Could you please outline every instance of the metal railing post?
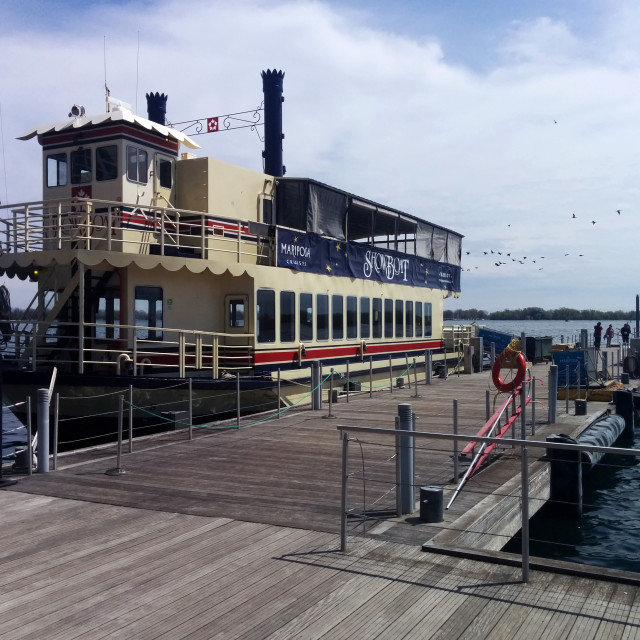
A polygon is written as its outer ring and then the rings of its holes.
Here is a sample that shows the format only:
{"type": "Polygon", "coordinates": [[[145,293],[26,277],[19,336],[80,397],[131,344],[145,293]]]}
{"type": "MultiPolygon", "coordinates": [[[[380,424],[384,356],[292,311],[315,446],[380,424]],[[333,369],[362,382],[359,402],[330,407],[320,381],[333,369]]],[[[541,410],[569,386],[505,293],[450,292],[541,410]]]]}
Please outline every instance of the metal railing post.
{"type": "Polygon", "coordinates": [[[238,371],[236,374],[236,389],[237,401],[236,414],[237,412],[236,420],[237,426],[240,426],[241,402],[240,404],[240,374],[238,371]]]}
{"type": "Polygon", "coordinates": [[[369,394],[370,398],[372,398],[373,392],[373,371],[372,356],[370,356],[369,363],[369,394]]]}
{"type": "Polygon", "coordinates": [[[348,487],[349,472],[348,459],[348,451],[349,437],[346,431],[341,431],[342,441],[342,480],[341,503],[341,551],[346,552],[347,550],[347,509],[348,487]]]}
{"type": "Polygon", "coordinates": [[[281,416],[281,371],[278,367],[277,374],[277,409],[276,416],[279,420],[281,416]]]}
{"type": "Polygon", "coordinates": [[[431,350],[425,350],[425,385],[432,385],[432,354],[431,350]]]}
{"type": "Polygon", "coordinates": [[[532,401],[531,404],[531,433],[533,437],[535,435],[536,425],[536,380],[534,377],[531,382],[531,397],[532,401]]]}
{"type": "MultiPolygon", "coordinates": [[[[454,439],[453,442],[453,461],[454,477],[454,481],[457,482],[459,477],[459,471],[458,448],[458,441],[454,439]]],[[[454,398],[453,403],[453,434],[458,436],[458,400],[454,398]]]]}
{"type": "Polygon", "coordinates": [[[522,580],[526,584],[529,580],[529,480],[528,449],[526,445],[521,446],[521,525],[522,580]]]}
{"type": "Polygon", "coordinates": [[[123,424],[125,396],[123,393],[118,396],[119,400],[118,407],[118,437],[117,444],[116,467],[108,469],[104,474],[112,476],[121,475],[125,473],[121,463],[122,455],[123,424]]]}
{"type": "Polygon", "coordinates": [[[556,421],[557,415],[557,404],[558,382],[558,365],[552,365],[549,367],[548,382],[548,422],[553,425],[556,421]]]}
{"type": "Polygon", "coordinates": [[[393,393],[393,374],[392,361],[392,357],[390,354],[389,359],[389,370],[390,388],[390,392],[393,393]]]}
{"type": "Polygon", "coordinates": [[[569,377],[569,365],[567,365],[565,369],[565,410],[566,414],[569,414],[569,394],[570,390],[569,377]]]}
{"type": "Polygon", "coordinates": [[[32,407],[31,396],[27,396],[27,442],[28,464],[28,475],[32,475],[33,467],[33,449],[32,426],[32,407]]]}
{"type": "Polygon", "coordinates": [[[59,433],[59,393],[55,393],[54,412],[53,439],[53,462],[52,466],[54,471],[57,470],[58,439],[59,433]]]}
{"type": "Polygon", "coordinates": [[[128,435],[129,445],[129,453],[133,453],[133,385],[129,385],[129,404],[128,411],[129,431],[128,435]]]}
{"type": "MultiPolygon", "coordinates": [[[[412,436],[405,436],[403,435],[398,437],[398,456],[400,460],[400,488],[401,498],[400,502],[401,514],[409,514],[413,512],[415,508],[414,489],[414,442],[412,436]]],[[[403,430],[412,433],[415,429],[412,413],[412,405],[409,403],[402,403],[398,405],[398,430],[403,430]]]]}
{"type": "Polygon", "coordinates": [[[490,392],[488,388],[485,393],[485,417],[486,415],[485,421],[488,422],[491,416],[490,411],[490,392]]]}
{"type": "Polygon", "coordinates": [[[188,378],[189,388],[189,421],[189,440],[193,440],[193,389],[192,378],[188,378]]]}
{"type": "Polygon", "coordinates": [[[346,388],[346,402],[349,403],[350,391],[350,378],[349,363],[347,360],[346,365],[346,375],[347,379],[346,388]]]}

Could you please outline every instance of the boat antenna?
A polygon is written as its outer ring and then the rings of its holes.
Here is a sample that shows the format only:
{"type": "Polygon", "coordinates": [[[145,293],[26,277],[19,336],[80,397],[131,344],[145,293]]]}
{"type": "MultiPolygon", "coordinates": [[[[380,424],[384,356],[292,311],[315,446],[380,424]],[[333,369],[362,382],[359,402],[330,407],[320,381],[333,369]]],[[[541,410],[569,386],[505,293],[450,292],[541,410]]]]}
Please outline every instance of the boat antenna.
{"type": "Polygon", "coordinates": [[[5,153],[4,138],[3,129],[2,106],[0,102],[0,144],[2,148],[3,174],[4,173],[5,199],[8,203],[7,173],[6,168],[5,153]]]}
{"type": "Polygon", "coordinates": [[[110,91],[107,85],[107,72],[106,49],[106,34],[103,41],[103,49],[104,71],[105,98],[106,108],[107,114],[110,110],[110,106],[109,101],[110,91]]]}
{"type": "Polygon", "coordinates": [[[138,29],[137,36],[137,48],[136,71],[136,79],[135,102],[135,112],[137,116],[138,110],[138,102],[139,80],[139,68],[140,46],[140,32],[138,29]]]}

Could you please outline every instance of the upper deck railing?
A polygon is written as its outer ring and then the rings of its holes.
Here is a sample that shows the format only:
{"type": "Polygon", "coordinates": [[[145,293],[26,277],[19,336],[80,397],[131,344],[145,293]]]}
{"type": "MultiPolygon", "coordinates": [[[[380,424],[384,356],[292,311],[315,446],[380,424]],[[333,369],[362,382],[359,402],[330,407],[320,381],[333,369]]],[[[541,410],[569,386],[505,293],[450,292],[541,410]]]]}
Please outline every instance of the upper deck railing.
{"type": "Polygon", "coordinates": [[[74,198],[60,201],[39,201],[0,206],[0,252],[17,254],[31,252],[80,249],[109,251],[138,254],[162,255],[266,264],[272,264],[272,252],[268,236],[263,234],[263,226],[251,222],[199,212],[154,206],[144,206],[103,200],[74,198]]]}

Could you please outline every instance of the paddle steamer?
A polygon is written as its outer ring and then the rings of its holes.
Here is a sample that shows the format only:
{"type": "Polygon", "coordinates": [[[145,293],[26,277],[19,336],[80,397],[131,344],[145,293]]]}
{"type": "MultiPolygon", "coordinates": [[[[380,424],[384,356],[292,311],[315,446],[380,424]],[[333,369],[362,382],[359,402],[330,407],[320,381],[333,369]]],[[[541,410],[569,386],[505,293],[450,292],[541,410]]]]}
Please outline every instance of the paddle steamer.
{"type": "MultiPolygon", "coordinates": [[[[309,377],[309,363],[318,361],[337,369],[350,361],[352,373],[369,368],[369,359],[387,364],[390,357],[406,357],[443,347],[443,299],[460,292],[461,234],[417,217],[308,178],[287,177],[282,162],[282,89],[284,72],[268,70],[262,73],[264,97],[264,172],[258,172],[196,154],[199,145],[190,136],[165,122],[166,95],[147,94],[148,118],[137,116],[125,104],[108,97],[106,112],[92,117],[75,105],[67,119],[32,129],[18,138],[37,139],[42,148],[43,187],[41,201],[1,206],[0,274],[37,283],[37,293],[26,317],[5,322],[4,393],[16,402],[38,386],[46,386],[54,366],[58,372],[56,387],[62,395],[82,397],[132,385],[140,392],[190,378],[203,395],[234,385],[237,372],[243,388],[257,393],[257,405],[274,399],[274,371],[288,372],[288,378],[309,377]]],[[[204,415],[227,405],[219,398],[197,410],[204,415]]],[[[228,409],[236,406],[232,393],[228,409]]]]}

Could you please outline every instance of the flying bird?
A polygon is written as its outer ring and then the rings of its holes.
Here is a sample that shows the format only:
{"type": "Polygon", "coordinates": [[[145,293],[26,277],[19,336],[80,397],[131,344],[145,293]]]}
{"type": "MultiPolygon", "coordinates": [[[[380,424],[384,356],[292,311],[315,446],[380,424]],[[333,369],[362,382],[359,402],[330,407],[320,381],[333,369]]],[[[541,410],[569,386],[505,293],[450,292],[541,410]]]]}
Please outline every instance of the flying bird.
{"type": "Polygon", "coordinates": [[[576,213],[572,214],[572,218],[574,219],[578,217],[574,214],[576,213]]]}
{"type": "Polygon", "coordinates": [[[595,225],[596,223],[596,221],[592,221],[592,224],[595,225]]]}
{"type": "Polygon", "coordinates": [[[618,209],[617,212],[619,216],[621,214],[621,210],[618,209]]]}

